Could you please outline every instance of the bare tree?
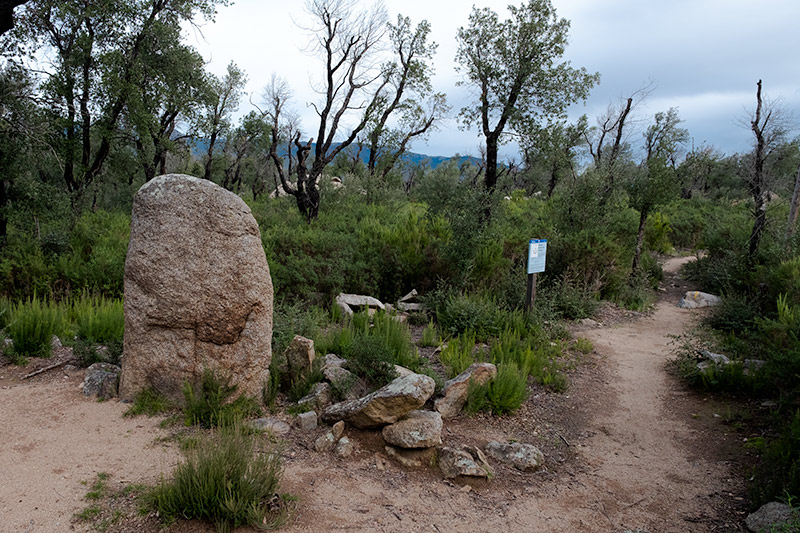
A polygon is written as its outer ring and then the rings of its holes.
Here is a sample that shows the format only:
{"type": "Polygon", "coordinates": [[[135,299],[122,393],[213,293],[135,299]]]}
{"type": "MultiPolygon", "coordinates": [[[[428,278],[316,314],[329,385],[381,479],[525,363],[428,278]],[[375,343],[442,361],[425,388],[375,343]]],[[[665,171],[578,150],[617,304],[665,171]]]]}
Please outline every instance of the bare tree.
{"type": "Polygon", "coordinates": [[[747,179],[747,185],[754,201],[753,212],[754,222],[750,238],[747,259],[748,263],[753,265],[767,221],[766,212],[770,194],[770,184],[766,166],[777,146],[785,140],[787,130],[784,123],[786,119],[784,111],[774,102],[765,102],[762,96],[762,80],[758,80],[756,96],[757,103],[755,111],[750,121],[750,126],[755,138],[755,143],[751,166],[747,179]]]}
{"type": "Polygon", "coordinates": [[[285,192],[295,197],[299,209],[309,221],[318,215],[320,197],[317,181],[326,166],[331,163],[340,152],[350,146],[375,114],[388,81],[378,62],[378,53],[387,28],[387,14],[382,4],[375,4],[369,12],[356,11],[356,0],[307,0],[306,7],[315,24],[308,29],[314,37],[313,49],[322,55],[324,68],[323,79],[317,90],[321,96],[320,102],[311,104],[318,116],[319,122],[315,145],[313,138],[301,144],[299,132],[293,140],[297,156],[297,183],[293,186],[289,183],[282,165],[276,159],[276,166],[285,192]],[[336,136],[345,126],[345,121],[352,121],[348,134],[339,142],[335,142],[336,136]],[[306,162],[313,148],[314,155],[310,168],[306,162]]]}
{"type": "Polygon", "coordinates": [[[798,213],[800,210],[800,165],[798,165],[790,208],[787,226],[786,237],[787,243],[790,242],[793,236],[798,217],[798,213]]]}

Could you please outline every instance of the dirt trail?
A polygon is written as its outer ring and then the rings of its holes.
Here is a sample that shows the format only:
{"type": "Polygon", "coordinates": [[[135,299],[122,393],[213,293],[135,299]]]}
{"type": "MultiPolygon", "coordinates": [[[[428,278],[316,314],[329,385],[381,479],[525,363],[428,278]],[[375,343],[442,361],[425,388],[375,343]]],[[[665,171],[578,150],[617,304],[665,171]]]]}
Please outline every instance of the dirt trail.
{"type": "MultiPolygon", "coordinates": [[[[640,528],[651,533],[734,530],[722,500],[734,497],[729,463],[703,450],[707,433],[690,416],[702,401],[686,393],[665,373],[664,363],[670,356],[670,335],[683,333],[696,313],[675,307],[677,288],[649,315],[616,327],[601,327],[580,332],[594,343],[596,364],[575,376],[567,395],[535,396],[529,403],[552,401],[555,420],[544,421],[536,411],[525,407],[515,419],[460,418],[446,424],[445,441],[483,444],[490,439],[514,438],[536,443],[545,438],[556,441],[546,469],[531,475],[500,468],[496,480],[470,483],[470,488],[447,482],[430,469],[406,470],[389,461],[384,472],[376,467],[375,452],[382,449],[379,435],[350,431],[358,450],[354,459],[343,460],[309,451],[315,435],[294,436],[287,451],[283,490],[300,498],[293,522],[284,529],[288,532],[335,531],[617,531],[640,528]],[[576,421],[573,426],[558,426],[563,420],[576,421]]],[[[158,427],[159,419],[122,419],[125,406],[116,402],[100,403],[85,399],[77,390],[81,372],[54,372],[50,378],[20,382],[9,379],[9,366],[0,371],[0,531],[67,531],[84,527],[70,522],[72,514],[86,506],[84,480],[91,482],[99,471],[111,472],[113,482],[151,482],[171,470],[179,458],[174,442],[156,442],[170,433],[158,427]]],[[[182,524],[175,531],[214,531],[198,524],[182,524]]],[[[685,259],[671,259],[664,269],[673,273],[685,259]]]]}

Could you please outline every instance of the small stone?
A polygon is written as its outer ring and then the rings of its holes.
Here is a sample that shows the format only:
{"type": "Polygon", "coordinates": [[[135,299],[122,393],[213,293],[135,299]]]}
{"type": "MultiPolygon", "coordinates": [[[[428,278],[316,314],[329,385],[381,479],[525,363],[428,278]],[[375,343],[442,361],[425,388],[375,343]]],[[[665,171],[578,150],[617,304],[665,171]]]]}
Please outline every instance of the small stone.
{"type": "Polygon", "coordinates": [[[386,469],[385,463],[384,459],[379,455],[381,454],[376,454],[375,457],[375,465],[377,470],[381,472],[385,471],[386,469]]]}
{"type": "Polygon", "coordinates": [[[329,431],[315,440],[314,447],[317,452],[324,453],[330,451],[336,444],[336,440],[333,434],[329,431]]]}
{"type": "Polygon", "coordinates": [[[477,363],[472,365],[466,370],[454,378],[445,382],[442,392],[442,396],[435,401],[435,409],[439,412],[446,418],[457,416],[461,411],[466,402],[468,389],[471,382],[482,385],[495,378],[497,371],[496,366],[490,363],[477,363]]]}
{"type": "Polygon", "coordinates": [[[477,464],[471,454],[464,450],[458,450],[447,447],[443,447],[438,450],[438,459],[439,467],[445,477],[449,479],[453,479],[459,476],[484,477],[489,477],[489,472],[477,464]]]}
{"type": "Polygon", "coordinates": [[[120,371],[120,367],[109,363],[93,363],[86,371],[82,388],[84,396],[97,396],[101,398],[112,398],[117,396],[120,371]]]}
{"type": "Polygon", "coordinates": [[[308,394],[296,402],[300,406],[311,406],[317,409],[322,409],[331,404],[331,387],[329,383],[319,382],[314,384],[308,394]]]}
{"type": "Polygon", "coordinates": [[[290,425],[283,421],[274,417],[267,417],[253,420],[251,423],[252,427],[257,430],[269,432],[275,435],[285,435],[291,430],[290,425]]]}
{"type": "Polygon", "coordinates": [[[297,418],[298,427],[303,430],[307,431],[316,429],[318,425],[317,414],[315,411],[307,411],[309,412],[300,413],[297,418]]]}
{"type": "Polygon", "coordinates": [[[522,471],[531,471],[540,467],[544,461],[544,456],[540,450],[533,445],[521,443],[514,443],[504,444],[496,441],[492,441],[487,444],[486,451],[490,456],[499,461],[507,463],[522,471]]]}
{"type": "Polygon", "coordinates": [[[472,486],[466,484],[459,489],[460,492],[465,493],[470,493],[472,490],[472,486]]]}
{"type": "Polygon", "coordinates": [[[338,457],[345,458],[351,456],[354,450],[354,446],[352,442],[346,437],[342,437],[338,442],[335,449],[335,453],[338,457]]]}
{"type": "Polygon", "coordinates": [[[387,445],[385,447],[385,451],[388,456],[407,468],[418,468],[423,466],[422,461],[418,458],[405,454],[403,451],[387,445]]]}
{"type": "Polygon", "coordinates": [[[305,377],[311,373],[315,357],[314,341],[296,334],[284,352],[284,359],[286,360],[290,377],[294,379],[305,377]]]}
{"type": "Polygon", "coordinates": [[[345,428],[345,424],[344,421],[339,421],[333,425],[331,431],[335,439],[339,440],[342,436],[345,428]]]}

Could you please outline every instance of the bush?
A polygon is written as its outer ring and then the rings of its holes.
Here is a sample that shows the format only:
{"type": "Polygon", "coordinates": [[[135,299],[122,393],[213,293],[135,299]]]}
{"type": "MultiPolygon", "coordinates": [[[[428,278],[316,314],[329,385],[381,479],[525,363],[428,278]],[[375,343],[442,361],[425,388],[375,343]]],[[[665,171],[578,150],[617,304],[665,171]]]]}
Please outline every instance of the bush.
{"type": "Polygon", "coordinates": [[[183,390],[185,402],[184,411],[185,425],[198,425],[205,428],[222,427],[227,427],[239,422],[246,417],[259,414],[259,408],[253,399],[241,396],[230,402],[227,401],[235,392],[238,387],[230,385],[230,380],[219,380],[211,370],[205,370],[201,382],[196,389],[191,383],[185,383],[183,390]]]}
{"type": "Polygon", "coordinates": [[[466,410],[472,413],[482,410],[489,411],[496,415],[501,415],[515,412],[527,398],[528,394],[527,387],[527,379],[514,362],[498,365],[498,372],[495,379],[483,385],[479,385],[475,382],[470,382],[466,410]]]}
{"type": "Polygon", "coordinates": [[[276,449],[256,450],[256,436],[236,426],[222,430],[202,441],[193,449],[186,452],[186,461],[178,466],[171,480],[163,481],[143,497],[146,507],[156,512],[164,522],[170,523],[179,518],[208,520],[214,524],[218,532],[228,532],[237,527],[247,525],[261,529],[278,527],[283,515],[272,507],[277,503],[280,508],[280,496],[276,493],[283,473],[280,452],[276,449]]]}
{"type": "Polygon", "coordinates": [[[476,340],[483,341],[501,332],[503,316],[499,312],[497,304],[490,297],[479,295],[451,293],[445,290],[431,297],[429,304],[434,311],[437,322],[442,331],[451,336],[456,336],[469,331],[474,333],[476,340]]]}
{"type": "Polygon", "coordinates": [[[757,468],[751,492],[753,503],[757,506],[773,501],[782,496],[788,496],[793,499],[800,497],[800,410],[798,410],[784,428],[780,436],[764,446],[761,464],[757,468]]]}
{"type": "Polygon", "coordinates": [[[452,378],[458,375],[464,371],[476,361],[473,355],[475,347],[475,333],[468,331],[450,340],[440,354],[440,359],[443,365],[447,367],[448,371],[448,377],[452,378]]]}
{"type": "Polygon", "coordinates": [[[439,336],[438,330],[435,324],[431,320],[423,330],[421,336],[420,342],[420,346],[425,347],[429,347],[438,346],[440,341],[439,336]]]}
{"type": "Polygon", "coordinates": [[[524,329],[508,328],[492,343],[490,351],[490,360],[499,367],[511,363],[526,379],[530,376],[542,385],[560,393],[567,388],[566,378],[561,371],[561,365],[558,360],[561,355],[561,345],[556,342],[551,342],[542,329],[533,327],[524,329]]]}
{"type": "Polygon", "coordinates": [[[104,297],[91,298],[85,297],[74,301],[71,306],[71,312],[77,325],[77,337],[93,343],[104,344],[123,341],[124,333],[124,318],[123,303],[121,299],[108,299],[104,297]]]}
{"type": "Polygon", "coordinates": [[[392,350],[383,340],[377,337],[366,335],[360,335],[342,355],[347,359],[347,368],[358,376],[364,378],[375,389],[387,384],[397,377],[394,367],[392,350]]]}
{"type": "Polygon", "coordinates": [[[6,329],[9,336],[13,342],[13,352],[19,361],[29,356],[46,358],[51,356],[53,335],[62,335],[66,330],[66,318],[62,309],[52,302],[46,303],[35,297],[33,299],[14,305],[12,311],[12,317],[6,329]]]}

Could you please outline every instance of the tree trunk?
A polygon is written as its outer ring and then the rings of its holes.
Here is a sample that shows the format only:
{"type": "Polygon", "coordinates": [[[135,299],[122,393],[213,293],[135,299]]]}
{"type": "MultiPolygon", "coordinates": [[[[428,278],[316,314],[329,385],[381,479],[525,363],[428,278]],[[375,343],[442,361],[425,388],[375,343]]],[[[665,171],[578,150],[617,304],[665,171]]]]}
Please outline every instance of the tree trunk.
{"type": "Polygon", "coordinates": [[[757,84],[757,105],[754,119],[751,123],[751,128],[756,138],[756,146],[751,177],[750,186],[754,201],[754,222],[749,243],[747,259],[748,265],[753,265],[759,246],[763,230],[766,225],[766,210],[767,206],[766,195],[767,194],[764,170],[766,155],[766,142],[764,136],[764,129],[769,118],[768,115],[763,124],[761,120],[762,112],[762,99],[761,95],[762,83],[760,79],[757,84]]]}
{"type": "Polygon", "coordinates": [[[645,233],[646,223],[649,213],[649,208],[643,208],[640,214],[640,219],[634,256],[632,266],[631,279],[635,278],[638,274],[639,269],[644,236],[645,233]]]}
{"type": "Polygon", "coordinates": [[[790,210],[787,227],[786,237],[789,244],[793,236],[798,216],[798,212],[800,209],[800,164],[798,166],[794,189],[790,206],[790,210]]]}
{"type": "Polygon", "coordinates": [[[492,194],[496,188],[497,178],[497,167],[498,145],[498,136],[494,135],[486,135],[486,158],[485,181],[485,187],[488,193],[492,194]]]}

